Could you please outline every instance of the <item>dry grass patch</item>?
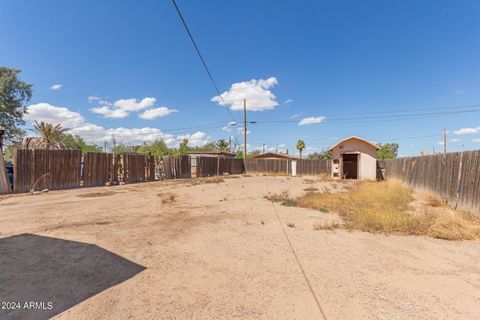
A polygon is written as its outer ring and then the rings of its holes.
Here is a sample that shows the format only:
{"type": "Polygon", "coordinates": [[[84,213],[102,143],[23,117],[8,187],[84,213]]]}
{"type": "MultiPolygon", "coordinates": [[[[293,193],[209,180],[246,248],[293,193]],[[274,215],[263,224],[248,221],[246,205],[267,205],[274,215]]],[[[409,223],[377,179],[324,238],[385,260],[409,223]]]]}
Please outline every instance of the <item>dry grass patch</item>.
{"type": "Polygon", "coordinates": [[[333,231],[336,229],[342,228],[343,226],[342,224],[335,222],[331,223],[315,223],[313,226],[314,230],[328,230],[333,231]]]}
{"type": "Polygon", "coordinates": [[[287,191],[285,191],[279,194],[270,194],[264,197],[268,200],[276,203],[280,203],[280,204],[285,206],[290,207],[298,206],[297,201],[293,198],[291,197],[287,191]]]}
{"type": "MultiPolygon", "coordinates": [[[[374,233],[424,235],[447,240],[468,240],[480,238],[480,218],[468,213],[453,210],[437,200],[431,200],[427,202],[429,205],[414,209],[411,204],[414,199],[412,190],[406,187],[399,181],[390,180],[383,182],[364,182],[352,185],[347,192],[335,193],[328,193],[310,192],[296,199],[289,197],[287,193],[269,196],[269,200],[289,206],[294,205],[307,208],[312,208],[324,212],[334,212],[339,214],[344,222],[343,228],[365,231],[374,233]]],[[[331,228],[320,225],[313,227],[318,230],[329,229],[331,228]]]]}
{"type": "Polygon", "coordinates": [[[168,203],[172,203],[176,201],[177,200],[177,196],[176,194],[168,193],[164,194],[160,193],[156,195],[161,198],[161,202],[165,204],[168,203]]]}

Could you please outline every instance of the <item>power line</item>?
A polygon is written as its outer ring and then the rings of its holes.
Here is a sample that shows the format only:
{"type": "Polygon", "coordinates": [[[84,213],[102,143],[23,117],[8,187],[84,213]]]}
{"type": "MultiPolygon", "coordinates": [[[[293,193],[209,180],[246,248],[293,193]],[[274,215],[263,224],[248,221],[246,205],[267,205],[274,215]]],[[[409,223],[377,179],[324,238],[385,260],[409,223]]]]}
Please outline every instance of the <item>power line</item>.
{"type": "Polygon", "coordinates": [[[211,81],[218,95],[222,101],[222,103],[225,107],[233,121],[237,122],[235,118],[225,102],[215,81],[207,65],[205,60],[202,55],[188,27],[184,18],[175,0],[171,0],[184,26],[193,45],[211,81]]]}
{"type": "MultiPolygon", "coordinates": [[[[446,115],[452,114],[456,114],[473,113],[480,112],[480,109],[470,109],[472,110],[448,111],[439,112],[421,113],[414,113],[391,115],[374,116],[362,117],[333,117],[331,118],[327,117],[320,123],[346,123],[365,122],[381,120],[386,121],[408,120],[413,119],[425,118],[446,115]]],[[[298,123],[298,120],[257,120],[255,121],[251,121],[251,123],[298,123]]]]}

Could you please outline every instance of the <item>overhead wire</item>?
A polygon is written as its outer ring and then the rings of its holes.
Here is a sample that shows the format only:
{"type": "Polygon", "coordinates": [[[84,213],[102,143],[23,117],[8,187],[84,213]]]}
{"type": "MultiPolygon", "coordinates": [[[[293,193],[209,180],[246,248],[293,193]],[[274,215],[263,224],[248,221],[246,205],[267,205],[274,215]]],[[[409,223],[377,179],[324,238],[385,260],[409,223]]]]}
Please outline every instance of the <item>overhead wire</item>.
{"type": "Polygon", "coordinates": [[[228,106],[224,100],[222,95],[214,78],[208,67],[206,62],[203,56],[200,51],[198,46],[179,8],[175,0],[171,0],[178,14],[181,21],[184,26],[193,45],[204,67],[218,95],[222,102],[222,104],[226,109],[233,121],[237,122],[231,111],[228,107],[228,106]]]}

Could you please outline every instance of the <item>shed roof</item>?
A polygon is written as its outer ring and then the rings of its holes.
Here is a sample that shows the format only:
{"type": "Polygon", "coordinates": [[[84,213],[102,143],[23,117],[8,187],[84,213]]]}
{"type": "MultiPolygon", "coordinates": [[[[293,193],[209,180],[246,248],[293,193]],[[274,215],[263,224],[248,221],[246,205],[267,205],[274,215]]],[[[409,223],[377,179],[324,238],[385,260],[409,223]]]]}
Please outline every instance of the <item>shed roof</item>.
{"type": "Polygon", "coordinates": [[[203,154],[218,155],[231,156],[235,156],[235,153],[233,153],[225,151],[189,151],[188,154],[203,154]]]}
{"type": "Polygon", "coordinates": [[[270,152],[266,152],[268,153],[261,154],[254,157],[255,158],[271,158],[288,159],[298,159],[300,158],[287,154],[270,152]]]}
{"type": "Polygon", "coordinates": [[[350,140],[354,139],[357,140],[364,142],[370,145],[376,149],[377,150],[381,149],[380,148],[379,146],[365,139],[356,136],[352,136],[347,138],[346,138],[336,143],[336,144],[329,148],[329,150],[333,150],[334,148],[347,141],[350,140]]]}

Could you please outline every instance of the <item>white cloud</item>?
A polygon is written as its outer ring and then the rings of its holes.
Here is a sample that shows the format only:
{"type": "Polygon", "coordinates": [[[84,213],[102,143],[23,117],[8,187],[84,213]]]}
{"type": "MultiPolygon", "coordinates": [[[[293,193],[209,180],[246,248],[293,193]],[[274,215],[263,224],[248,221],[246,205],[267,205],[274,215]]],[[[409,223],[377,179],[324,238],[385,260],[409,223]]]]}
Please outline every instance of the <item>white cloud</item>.
{"type": "Polygon", "coordinates": [[[222,106],[229,104],[232,110],[243,110],[244,106],[244,99],[247,99],[247,110],[254,111],[273,110],[278,104],[276,97],[269,89],[278,84],[277,78],[273,77],[266,79],[258,79],[260,80],[253,79],[248,81],[232,84],[229,91],[223,92],[221,96],[226,103],[224,104],[220,96],[215,96],[210,100],[222,106]]]}
{"type": "Polygon", "coordinates": [[[174,109],[170,109],[167,107],[158,107],[160,108],[155,108],[149,109],[140,114],[139,113],[139,118],[147,120],[151,120],[155,119],[159,117],[163,117],[175,112],[179,111],[174,109]]]}
{"type": "Polygon", "coordinates": [[[133,98],[127,99],[121,99],[114,102],[114,106],[118,108],[119,109],[124,110],[130,112],[137,112],[144,109],[151,107],[155,104],[157,98],[147,97],[138,102],[137,99],[133,98]]]}
{"type": "Polygon", "coordinates": [[[193,147],[206,145],[205,144],[212,141],[209,137],[207,137],[205,132],[198,131],[192,134],[180,135],[176,137],[177,144],[178,144],[184,140],[182,139],[188,139],[188,145],[193,147]]]}
{"type": "Polygon", "coordinates": [[[480,143],[480,138],[475,138],[477,139],[472,139],[472,142],[476,143],[480,143]]]}
{"type": "Polygon", "coordinates": [[[60,84],[54,84],[48,88],[51,90],[58,90],[64,85],[60,84]]]}
{"type": "Polygon", "coordinates": [[[94,113],[99,114],[106,118],[124,118],[130,115],[130,113],[137,112],[145,109],[149,109],[139,115],[140,119],[152,120],[158,117],[166,116],[174,112],[178,112],[178,110],[170,109],[166,107],[152,108],[156,102],[156,98],[150,97],[146,97],[141,100],[138,100],[134,98],[126,99],[120,99],[114,102],[113,103],[98,96],[90,96],[88,99],[90,103],[96,102],[100,105],[98,107],[90,108],[90,111],[94,113]]]}
{"type": "Polygon", "coordinates": [[[294,119],[299,117],[302,115],[300,114],[295,114],[291,116],[290,115],[290,119],[294,119]]]}
{"type": "Polygon", "coordinates": [[[459,89],[454,92],[457,94],[461,94],[465,92],[465,90],[463,89],[459,89]]]}
{"type": "Polygon", "coordinates": [[[34,104],[27,107],[27,113],[24,117],[25,120],[34,121],[42,121],[54,124],[62,124],[62,126],[66,128],[70,128],[77,127],[85,123],[83,116],[76,112],[71,111],[67,108],[54,106],[47,103],[37,103],[39,104],[34,104]]]}
{"type": "Polygon", "coordinates": [[[90,103],[96,101],[101,100],[101,97],[100,97],[96,95],[91,95],[93,96],[89,96],[87,99],[89,103],[90,101],[90,103]]]}
{"type": "MultiPolygon", "coordinates": [[[[29,121],[43,121],[55,124],[59,123],[68,129],[68,133],[79,135],[88,142],[102,145],[106,141],[110,146],[114,136],[117,142],[133,145],[151,142],[162,138],[169,147],[178,147],[179,143],[185,138],[189,139],[189,146],[200,146],[212,140],[203,132],[199,131],[192,134],[188,134],[177,136],[163,132],[157,128],[146,127],[138,128],[105,128],[97,124],[87,123],[81,114],[72,111],[67,108],[54,106],[47,103],[38,103],[27,107],[27,113],[24,118],[29,121]]],[[[124,112],[126,111],[117,109],[112,112],[124,112]]],[[[105,106],[100,108],[109,108],[105,106]]]]}
{"type": "Polygon", "coordinates": [[[293,103],[293,99],[288,99],[284,101],[284,104],[287,105],[289,105],[292,101],[293,103]]]}
{"type": "Polygon", "coordinates": [[[458,135],[467,134],[475,134],[480,133],[480,127],[476,127],[478,128],[462,128],[458,130],[452,132],[455,134],[460,134],[458,135]]]}
{"type": "Polygon", "coordinates": [[[314,124],[323,122],[325,119],[325,117],[323,116],[320,116],[316,117],[310,117],[304,118],[297,124],[301,126],[306,125],[314,124]]]}
{"type": "Polygon", "coordinates": [[[99,114],[107,118],[124,118],[128,116],[130,114],[127,111],[120,109],[111,108],[107,106],[102,106],[100,107],[90,108],[90,111],[94,113],[99,114]]]}

